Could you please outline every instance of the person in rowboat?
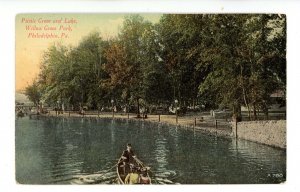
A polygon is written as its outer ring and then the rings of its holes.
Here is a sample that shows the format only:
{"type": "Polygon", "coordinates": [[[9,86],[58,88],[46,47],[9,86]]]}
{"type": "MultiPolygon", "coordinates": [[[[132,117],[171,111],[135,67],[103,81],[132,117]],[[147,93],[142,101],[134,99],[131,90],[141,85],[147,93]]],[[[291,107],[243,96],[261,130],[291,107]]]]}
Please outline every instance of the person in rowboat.
{"type": "Polygon", "coordinates": [[[125,171],[130,169],[130,164],[133,164],[134,162],[134,160],[136,157],[132,149],[132,147],[130,143],[127,144],[127,149],[123,151],[122,157],[121,157],[123,160],[124,174],[129,171],[125,171]]]}
{"type": "Polygon", "coordinates": [[[123,151],[122,158],[125,162],[130,163],[132,163],[136,157],[132,149],[132,147],[130,143],[127,144],[127,149],[123,151]]]}
{"type": "Polygon", "coordinates": [[[142,168],[141,170],[140,179],[139,183],[142,184],[150,184],[150,178],[148,176],[147,172],[147,168],[142,168]]]}
{"type": "Polygon", "coordinates": [[[140,177],[138,173],[137,167],[133,167],[132,170],[132,172],[127,175],[125,179],[125,184],[139,184],[140,182],[140,177]]]}

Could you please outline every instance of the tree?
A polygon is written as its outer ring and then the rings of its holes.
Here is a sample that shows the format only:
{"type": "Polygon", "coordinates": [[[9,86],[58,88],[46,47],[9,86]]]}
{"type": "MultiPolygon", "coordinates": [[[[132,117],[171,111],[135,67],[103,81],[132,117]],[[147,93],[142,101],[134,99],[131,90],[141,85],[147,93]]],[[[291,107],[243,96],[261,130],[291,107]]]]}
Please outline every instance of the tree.
{"type": "Polygon", "coordinates": [[[101,39],[100,34],[96,32],[94,32],[83,38],[77,47],[69,48],[59,44],[50,46],[47,51],[45,51],[41,67],[41,72],[39,76],[39,82],[42,88],[43,95],[43,99],[50,104],[56,104],[57,100],[62,103],[74,106],[75,108],[83,105],[87,105],[91,108],[96,109],[101,102],[106,94],[105,90],[101,89],[101,80],[107,77],[107,75],[102,68],[102,64],[106,61],[103,55],[107,45],[107,43],[101,39]]]}
{"type": "MultiPolygon", "coordinates": [[[[161,52],[162,58],[169,72],[169,76],[172,80],[173,94],[173,101],[177,98],[182,105],[193,105],[195,108],[196,101],[200,101],[198,93],[198,85],[203,82],[204,78],[210,69],[198,66],[204,61],[201,58],[201,54],[205,48],[203,39],[207,38],[205,33],[209,24],[207,15],[164,15],[159,25],[159,31],[161,38],[161,44],[163,48],[161,52]]],[[[201,104],[209,104],[205,102],[201,104]]]]}
{"type": "Polygon", "coordinates": [[[68,91],[70,91],[68,88],[68,79],[69,75],[68,71],[69,69],[68,64],[68,60],[67,56],[69,49],[60,44],[50,46],[43,56],[43,60],[41,64],[41,71],[39,75],[38,83],[40,84],[43,95],[43,100],[49,104],[53,104],[60,100],[68,95],[68,91]]]}
{"type": "Polygon", "coordinates": [[[38,82],[35,79],[32,84],[26,87],[25,91],[25,95],[27,95],[28,99],[33,102],[37,108],[40,103],[42,95],[40,90],[38,82]]]}
{"type": "Polygon", "coordinates": [[[107,98],[106,97],[107,91],[100,85],[103,79],[107,78],[107,73],[104,71],[103,66],[106,61],[105,52],[108,46],[108,41],[103,41],[98,32],[94,32],[83,38],[79,45],[70,52],[70,65],[72,72],[72,76],[70,80],[75,91],[72,94],[71,99],[76,103],[80,103],[80,105],[86,104],[88,106],[93,109],[99,107],[104,104],[103,100],[107,98]]]}
{"type": "Polygon", "coordinates": [[[144,20],[141,16],[137,15],[130,15],[132,16],[126,17],[118,38],[115,42],[114,41],[106,52],[107,62],[105,65],[105,69],[108,73],[110,77],[108,81],[106,81],[111,88],[115,90],[114,93],[116,93],[116,88],[121,92],[122,98],[125,103],[135,102],[137,106],[137,117],[140,117],[140,101],[141,99],[145,100],[145,88],[146,88],[144,80],[145,70],[154,62],[149,62],[149,60],[152,56],[146,51],[147,43],[145,39],[148,32],[151,32],[152,28],[152,24],[149,22],[144,20]]]}
{"type": "Polygon", "coordinates": [[[126,54],[125,49],[119,41],[112,41],[109,46],[105,51],[105,56],[107,59],[106,63],[103,66],[104,71],[108,74],[108,78],[103,80],[102,83],[102,87],[108,90],[111,94],[111,98],[116,98],[117,95],[120,95],[120,98],[126,101],[130,98],[129,91],[129,85],[132,85],[134,82],[132,76],[132,71],[133,73],[132,68],[134,66],[129,65],[126,54]]]}
{"type": "Polygon", "coordinates": [[[144,94],[144,100],[150,105],[154,106],[167,103],[172,99],[172,88],[170,76],[167,75],[168,73],[167,67],[161,57],[162,47],[158,25],[151,25],[147,27],[142,35],[141,40],[143,49],[142,64],[143,62],[142,69],[143,84],[144,94]]]}
{"type": "Polygon", "coordinates": [[[256,111],[258,107],[267,112],[271,94],[280,87],[278,83],[281,81],[278,77],[278,73],[285,65],[285,53],[282,49],[280,54],[273,51],[272,35],[273,27],[269,25],[274,19],[274,15],[216,15],[212,16],[211,27],[212,41],[208,39],[210,44],[204,52],[203,60],[209,62],[212,67],[212,70],[207,77],[204,83],[200,85],[200,92],[209,92],[213,89],[212,93],[217,95],[220,104],[226,106],[232,106],[235,116],[238,116],[240,107],[243,103],[248,109],[249,118],[251,119],[251,110],[254,114],[254,118],[256,118],[256,111]],[[274,66],[282,66],[280,70],[274,66]],[[275,59],[280,55],[281,59],[275,59]],[[278,65],[278,60],[280,64],[278,65]]]}
{"type": "Polygon", "coordinates": [[[129,106],[135,104],[137,116],[140,117],[140,104],[145,107],[165,104],[170,105],[176,98],[181,106],[193,106],[201,104],[209,108],[221,108],[230,107],[233,111],[233,115],[237,117],[241,116],[241,106],[247,106],[249,118],[256,119],[256,110],[263,110],[266,114],[271,101],[270,96],[275,90],[286,90],[286,61],[285,57],[286,29],[285,17],[281,15],[234,15],[230,14],[222,15],[215,15],[205,14],[201,15],[183,14],[177,15],[169,14],[163,15],[159,23],[155,25],[138,15],[131,15],[126,17],[118,36],[114,39],[104,41],[98,32],[94,32],[83,38],[77,47],[69,47],[59,44],[52,45],[45,51],[41,65],[41,70],[37,83],[43,100],[51,104],[56,104],[57,100],[77,107],[84,105],[94,109],[103,105],[110,105],[110,100],[114,99],[116,103],[129,106]]]}

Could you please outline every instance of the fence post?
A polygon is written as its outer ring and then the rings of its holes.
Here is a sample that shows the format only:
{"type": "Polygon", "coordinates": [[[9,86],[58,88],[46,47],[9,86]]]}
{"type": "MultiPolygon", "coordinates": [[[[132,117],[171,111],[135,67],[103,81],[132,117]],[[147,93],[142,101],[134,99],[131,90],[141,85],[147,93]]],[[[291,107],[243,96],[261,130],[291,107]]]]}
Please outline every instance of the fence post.
{"type": "Polygon", "coordinates": [[[218,127],[217,120],[215,120],[215,127],[217,130],[218,127]]]}
{"type": "Polygon", "coordinates": [[[98,111],[98,119],[100,115],[100,112],[99,107],[97,113],[98,111]]]}
{"type": "Polygon", "coordinates": [[[160,121],[160,113],[159,115],[159,123],[160,121]]]}
{"type": "Polygon", "coordinates": [[[236,119],[235,124],[235,137],[238,138],[238,135],[237,130],[238,132],[237,126],[238,124],[236,119]]]}
{"type": "Polygon", "coordinates": [[[127,113],[127,117],[129,120],[129,113],[127,113]]]}
{"type": "Polygon", "coordinates": [[[196,118],[194,118],[194,127],[196,127],[196,118]]]}
{"type": "Polygon", "coordinates": [[[70,109],[69,111],[69,118],[70,116],[70,109]]]}

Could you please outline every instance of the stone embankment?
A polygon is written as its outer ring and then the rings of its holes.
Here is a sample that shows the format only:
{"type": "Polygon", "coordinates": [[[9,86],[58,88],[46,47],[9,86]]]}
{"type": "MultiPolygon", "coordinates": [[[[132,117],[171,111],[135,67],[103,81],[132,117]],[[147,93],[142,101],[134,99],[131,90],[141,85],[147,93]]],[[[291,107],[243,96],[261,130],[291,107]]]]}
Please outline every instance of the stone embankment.
{"type": "Polygon", "coordinates": [[[233,123],[232,128],[233,135],[240,139],[243,139],[251,141],[268,145],[281,148],[286,148],[286,120],[270,120],[268,121],[255,121],[243,122],[233,123]]]}

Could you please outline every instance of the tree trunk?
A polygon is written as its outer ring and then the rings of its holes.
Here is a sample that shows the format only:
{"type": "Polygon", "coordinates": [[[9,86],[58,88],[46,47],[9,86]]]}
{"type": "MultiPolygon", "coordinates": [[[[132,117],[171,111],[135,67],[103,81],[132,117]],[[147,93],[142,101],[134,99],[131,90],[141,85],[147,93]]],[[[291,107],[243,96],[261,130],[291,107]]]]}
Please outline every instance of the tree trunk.
{"type": "Polygon", "coordinates": [[[268,108],[266,108],[265,113],[265,117],[267,121],[269,119],[268,116],[269,118],[268,113],[268,108]]]}
{"type": "Polygon", "coordinates": [[[262,109],[265,116],[265,120],[268,120],[268,107],[267,106],[263,106],[263,109],[262,109]]]}
{"type": "Polygon", "coordinates": [[[193,104],[193,108],[195,111],[195,98],[193,98],[192,102],[193,102],[192,106],[193,104]]]}
{"type": "Polygon", "coordinates": [[[246,106],[247,107],[249,120],[251,120],[251,112],[249,104],[247,100],[247,96],[245,87],[244,86],[243,71],[243,67],[240,63],[240,69],[241,81],[243,96],[244,102],[246,106]]]}
{"type": "Polygon", "coordinates": [[[253,104],[253,112],[254,120],[257,120],[257,113],[256,108],[256,104],[253,104]]]}
{"type": "MultiPolygon", "coordinates": [[[[243,93],[244,97],[244,101],[248,111],[248,116],[250,121],[252,119],[251,116],[251,111],[250,106],[247,101],[245,93],[243,93]]],[[[244,92],[244,91],[243,90],[243,92],[244,92]]]]}
{"type": "Polygon", "coordinates": [[[246,108],[247,106],[249,120],[251,120],[251,111],[250,106],[247,100],[246,90],[245,90],[244,86],[242,86],[243,94],[244,104],[245,102],[246,108]]]}
{"type": "Polygon", "coordinates": [[[35,103],[37,114],[39,114],[40,110],[40,108],[38,102],[35,103]]]}
{"type": "Polygon", "coordinates": [[[239,104],[235,104],[233,107],[233,120],[238,122],[242,120],[241,111],[241,105],[239,104]]]}
{"type": "Polygon", "coordinates": [[[140,118],[140,109],[139,98],[137,98],[137,118],[140,118]]]}

